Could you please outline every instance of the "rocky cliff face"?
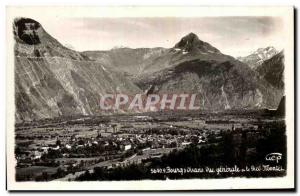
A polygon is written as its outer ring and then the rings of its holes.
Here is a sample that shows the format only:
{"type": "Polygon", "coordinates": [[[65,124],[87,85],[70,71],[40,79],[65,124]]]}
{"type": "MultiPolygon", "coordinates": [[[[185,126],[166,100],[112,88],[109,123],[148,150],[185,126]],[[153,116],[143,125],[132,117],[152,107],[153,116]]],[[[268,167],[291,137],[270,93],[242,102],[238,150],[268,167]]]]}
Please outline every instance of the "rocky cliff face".
{"type": "Polygon", "coordinates": [[[284,55],[282,50],[281,52],[273,56],[269,59],[265,60],[262,64],[258,66],[256,70],[262,78],[263,78],[276,88],[283,90],[284,90],[284,55]]]}
{"type": "MultiPolygon", "coordinates": [[[[277,80],[273,73],[271,63],[262,64],[258,72],[253,70],[246,64],[230,56],[223,54],[216,48],[198,38],[195,34],[191,33],[184,37],[172,48],[142,48],[138,49],[120,48],[107,51],[96,51],[78,52],[64,47],[55,39],[48,34],[38,22],[27,18],[20,18],[15,20],[14,26],[15,46],[15,84],[16,116],[17,121],[73,115],[95,115],[100,114],[99,107],[100,96],[107,93],[117,93],[134,94],[148,92],[150,88],[152,93],[196,93],[201,96],[198,102],[202,109],[215,110],[234,109],[277,108],[283,93],[283,88],[279,88],[271,82],[277,80]]],[[[273,69],[274,71],[282,74],[281,69],[273,69]]]]}
{"type": "Polygon", "coordinates": [[[127,79],[123,73],[116,72],[102,64],[91,60],[78,52],[68,49],[63,46],[56,40],[46,33],[39,23],[33,20],[21,18],[22,19],[16,19],[14,27],[14,33],[16,42],[15,47],[15,87],[16,117],[17,121],[56,117],[63,115],[67,116],[72,115],[90,115],[99,114],[99,100],[101,94],[121,92],[132,93],[137,93],[141,91],[137,86],[127,79]]]}
{"type": "Polygon", "coordinates": [[[269,108],[276,108],[279,102],[283,92],[273,86],[263,79],[259,78],[247,65],[228,61],[221,62],[211,61],[204,61],[199,59],[182,63],[172,68],[157,72],[150,75],[146,75],[137,82],[141,89],[146,89],[150,86],[154,89],[152,93],[197,93],[199,96],[198,104],[202,109],[209,110],[240,109],[269,108]]]}

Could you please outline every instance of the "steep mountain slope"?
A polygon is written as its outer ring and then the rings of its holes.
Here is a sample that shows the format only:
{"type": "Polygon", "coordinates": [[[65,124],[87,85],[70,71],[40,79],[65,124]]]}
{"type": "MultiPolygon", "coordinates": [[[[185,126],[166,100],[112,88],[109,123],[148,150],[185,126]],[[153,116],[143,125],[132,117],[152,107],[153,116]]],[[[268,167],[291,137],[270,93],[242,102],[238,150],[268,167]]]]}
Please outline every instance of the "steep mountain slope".
{"type": "Polygon", "coordinates": [[[50,118],[62,115],[75,115],[79,114],[88,115],[99,114],[99,103],[100,95],[106,93],[124,92],[129,93],[137,93],[141,91],[137,86],[127,79],[123,73],[115,72],[104,66],[100,63],[91,60],[78,52],[66,48],[48,34],[45,31],[39,23],[31,19],[23,18],[15,19],[14,28],[15,42],[15,83],[16,121],[46,118],[50,118]]]}
{"type": "Polygon", "coordinates": [[[38,22],[28,18],[20,18],[15,20],[14,25],[14,37],[16,41],[15,50],[15,56],[20,57],[61,57],[69,58],[75,60],[88,60],[88,58],[78,52],[69,49],[60,44],[58,41],[48,34],[38,22]]]}
{"type": "Polygon", "coordinates": [[[262,64],[265,61],[269,59],[278,53],[278,51],[273,47],[270,46],[265,48],[260,48],[256,50],[256,51],[249,55],[244,57],[238,57],[237,59],[243,62],[248,65],[254,70],[256,70],[258,66],[262,64]]]}
{"type": "Polygon", "coordinates": [[[215,110],[250,108],[276,108],[283,94],[283,89],[278,89],[270,84],[265,77],[260,77],[258,73],[245,64],[227,55],[220,53],[218,49],[200,40],[193,34],[189,34],[176,44],[174,48],[189,54],[191,58],[185,58],[185,61],[161,70],[153,73],[146,73],[139,76],[136,80],[137,85],[144,90],[151,87],[153,93],[196,93],[200,95],[199,104],[202,109],[215,110]]]}
{"type": "Polygon", "coordinates": [[[258,78],[252,70],[245,65],[239,65],[229,61],[221,63],[214,61],[193,60],[193,61],[184,62],[174,67],[146,76],[138,81],[137,83],[142,89],[146,89],[150,86],[154,89],[152,93],[196,93],[199,95],[198,104],[202,109],[212,110],[235,109],[266,108],[276,108],[279,102],[283,92],[280,90],[273,87],[266,81],[258,78]]]}
{"type": "Polygon", "coordinates": [[[262,78],[263,78],[276,88],[281,89],[283,90],[284,86],[284,55],[282,50],[281,52],[275,55],[271,58],[265,61],[260,65],[258,66],[256,70],[262,78]]]}

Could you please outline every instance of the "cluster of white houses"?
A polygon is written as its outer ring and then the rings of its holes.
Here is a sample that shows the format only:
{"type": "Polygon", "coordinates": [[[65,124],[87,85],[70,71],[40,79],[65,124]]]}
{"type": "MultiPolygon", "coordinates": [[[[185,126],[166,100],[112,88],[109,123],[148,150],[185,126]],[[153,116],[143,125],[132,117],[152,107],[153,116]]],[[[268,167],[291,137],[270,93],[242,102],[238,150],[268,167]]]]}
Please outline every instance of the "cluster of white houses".
{"type": "Polygon", "coordinates": [[[206,136],[205,132],[200,135],[189,133],[172,135],[167,131],[175,128],[171,125],[166,129],[166,132],[152,133],[150,128],[137,129],[133,127],[120,126],[119,124],[104,125],[100,124],[98,129],[92,131],[92,134],[85,134],[73,132],[73,134],[67,135],[58,135],[49,142],[49,138],[34,144],[35,145],[29,145],[23,153],[17,153],[16,157],[19,162],[23,160],[37,160],[42,158],[42,156],[50,151],[58,151],[62,152],[62,156],[68,158],[79,149],[94,147],[105,149],[106,155],[111,150],[120,154],[126,153],[124,152],[137,149],[143,152],[143,149],[174,148],[180,148],[188,145],[192,143],[206,143],[206,136]]]}

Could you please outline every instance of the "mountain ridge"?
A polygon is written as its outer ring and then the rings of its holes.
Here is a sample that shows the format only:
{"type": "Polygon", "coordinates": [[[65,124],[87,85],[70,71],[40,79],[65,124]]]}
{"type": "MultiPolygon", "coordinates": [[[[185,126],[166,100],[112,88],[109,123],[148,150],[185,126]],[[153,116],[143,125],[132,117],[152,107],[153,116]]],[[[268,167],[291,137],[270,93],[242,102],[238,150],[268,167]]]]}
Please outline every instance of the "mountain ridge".
{"type": "Polygon", "coordinates": [[[143,93],[150,89],[152,93],[198,93],[201,97],[200,104],[202,109],[223,110],[227,109],[276,108],[283,93],[282,89],[276,88],[267,82],[266,78],[260,76],[246,64],[228,55],[223,54],[215,47],[199,39],[197,35],[191,33],[185,36],[171,48],[140,48],[136,49],[126,48],[117,48],[107,51],[91,51],[79,52],[66,48],[44,30],[41,24],[34,20],[26,18],[19,18],[14,21],[15,51],[15,63],[16,117],[17,121],[37,119],[71,115],[93,115],[102,114],[99,110],[99,99],[101,95],[108,93],[121,93],[130,94],[143,93]]]}

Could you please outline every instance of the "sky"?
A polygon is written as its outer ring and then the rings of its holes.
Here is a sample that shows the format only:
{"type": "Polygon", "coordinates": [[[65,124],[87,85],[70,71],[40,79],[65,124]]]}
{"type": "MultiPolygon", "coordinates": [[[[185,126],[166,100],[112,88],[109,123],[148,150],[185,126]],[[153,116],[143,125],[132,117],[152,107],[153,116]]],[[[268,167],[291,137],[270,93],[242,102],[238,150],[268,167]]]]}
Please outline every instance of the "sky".
{"type": "Polygon", "coordinates": [[[259,48],[263,48],[269,46],[273,46],[278,50],[282,50],[284,45],[283,31],[284,31],[282,22],[280,18],[272,17],[219,17],[179,18],[171,17],[169,18],[66,18],[48,21],[39,21],[47,32],[63,44],[74,49],[79,51],[94,50],[108,50],[117,47],[144,48],[161,47],[170,48],[174,46],[182,37],[191,32],[197,34],[200,40],[207,42],[219,49],[222,53],[230,55],[235,57],[247,55],[259,48]]]}

